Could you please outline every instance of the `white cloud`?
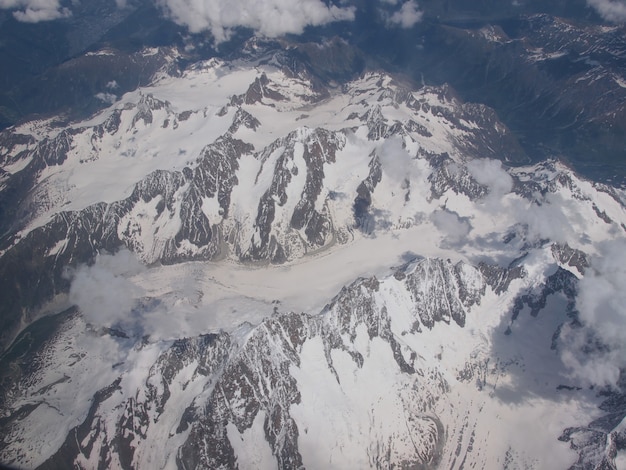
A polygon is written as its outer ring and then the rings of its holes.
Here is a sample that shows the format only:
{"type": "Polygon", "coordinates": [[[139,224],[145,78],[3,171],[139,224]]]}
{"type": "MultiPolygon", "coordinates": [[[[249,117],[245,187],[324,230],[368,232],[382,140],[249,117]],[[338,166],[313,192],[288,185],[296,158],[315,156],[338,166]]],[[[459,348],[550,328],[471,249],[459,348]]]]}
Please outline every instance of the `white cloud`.
{"type": "Polygon", "coordinates": [[[513,181],[511,177],[502,166],[502,164],[499,160],[487,159],[476,159],[471,161],[467,164],[467,168],[472,177],[480,184],[489,188],[491,197],[495,197],[499,198],[510,192],[513,186],[513,181]]]}
{"type": "Polygon", "coordinates": [[[95,97],[100,100],[104,102],[109,104],[113,104],[117,101],[117,97],[115,94],[111,93],[105,93],[101,92],[96,94],[95,97]]]}
{"type": "MultiPolygon", "coordinates": [[[[179,25],[187,27],[191,33],[210,31],[218,44],[229,39],[235,29],[239,27],[250,28],[260,35],[267,37],[278,37],[287,34],[302,34],[307,26],[318,26],[339,21],[352,21],[355,17],[356,7],[353,0],[340,1],[339,5],[329,4],[323,0],[261,0],[254,2],[246,0],[153,0],[155,4],[161,8],[167,17],[179,25]]],[[[0,9],[14,10],[13,15],[18,21],[35,23],[68,17],[72,15],[71,9],[62,5],[63,0],[0,0],[0,9]]],[[[389,27],[409,28],[421,21],[423,14],[415,0],[379,0],[381,14],[389,27]]],[[[133,4],[127,0],[114,0],[117,7],[124,10],[133,4]]],[[[70,0],[74,5],[79,0],[70,0]]]]}
{"type": "MultiPolygon", "coordinates": [[[[388,22],[392,25],[396,25],[406,29],[412,27],[420,21],[421,21],[423,14],[414,0],[409,0],[402,4],[401,8],[390,16],[388,22]]],[[[387,2],[394,5],[398,2],[386,0],[387,2]]]]}
{"type": "Polygon", "coordinates": [[[130,251],[123,250],[114,255],[99,255],[92,266],[82,265],[71,274],[72,280],[70,291],[70,301],[79,308],[87,320],[95,325],[108,327],[128,325],[130,321],[131,311],[142,294],[141,290],[126,278],[144,270],[144,267],[130,251]]]}
{"type": "Polygon", "coordinates": [[[395,182],[400,184],[406,180],[412,179],[412,158],[403,146],[403,139],[394,136],[384,141],[377,149],[377,154],[382,167],[383,172],[395,182]]]}
{"type": "Polygon", "coordinates": [[[430,218],[436,228],[440,230],[445,235],[445,242],[451,245],[455,245],[464,241],[472,228],[471,224],[467,218],[461,218],[457,213],[446,210],[438,210],[433,212],[430,218]]]}
{"type": "Polygon", "coordinates": [[[508,197],[513,188],[513,179],[499,160],[487,159],[475,159],[466,164],[466,168],[473,179],[480,184],[488,188],[488,193],[483,199],[481,208],[484,212],[492,217],[512,218],[517,226],[523,228],[523,235],[528,241],[536,242],[545,238],[555,242],[570,242],[584,236],[586,222],[581,215],[578,203],[558,192],[554,193],[549,192],[544,195],[537,195],[538,201],[534,202],[514,196],[508,197]]]}
{"type": "Polygon", "coordinates": [[[14,10],[13,15],[18,21],[32,23],[36,23],[42,21],[48,21],[71,16],[70,9],[61,6],[60,0],[0,0],[0,9],[7,9],[14,10]]]}
{"type": "Polygon", "coordinates": [[[501,161],[487,158],[485,159],[476,159],[467,163],[466,168],[473,179],[480,184],[488,188],[488,194],[482,199],[483,209],[492,214],[496,215],[506,209],[503,199],[507,194],[511,192],[513,185],[513,179],[503,167],[501,161]]]}
{"type": "Polygon", "coordinates": [[[156,0],[157,4],[162,7],[168,16],[176,23],[187,27],[192,32],[198,32],[208,30],[212,33],[217,44],[229,38],[234,28],[241,27],[251,28],[261,35],[268,37],[278,37],[289,33],[296,34],[302,33],[307,26],[322,25],[337,21],[354,19],[355,7],[349,7],[341,8],[333,5],[327,6],[320,0],[261,0],[252,2],[248,0],[156,0]]]}
{"type": "Polygon", "coordinates": [[[612,22],[619,23],[626,22],[626,3],[622,0],[587,0],[587,3],[597,11],[603,19],[612,22]]]}
{"type": "Polygon", "coordinates": [[[146,294],[145,276],[149,275],[148,268],[141,263],[134,254],[125,248],[113,255],[107,254],[99,255],[92,266],[82,265],[69,274],[71,281],[69,297],[70,302],[78,307],[84,319],[96,328],[105,327],[119,329],[135,340],[147,334],[153,341],[168,340],[188,336],[194,336],[209,329],[211,322],[215,322],[216,311],[198,308],[198,285],[186,284],[172,292],[162,293],[162,297],[153,297],[146,294]]]}
{"type": "Polygon", "coordinates": [[[622,239],[601,244],[599,248],[599,255],[592,259],[592,268],[579,283],[579,291],[576,303],[582,328],[566,327],[561,334],[564,347],[562,354],[563,361],[578,379],[598,385],[608,385],[615,384],[619,378],[620,368],[626,368],[626,288],[626,240],[622,239]]]}
{"type": "Polygon", "coordinates": [[[525,224],[528,231],[527,236],[532,240],[549,239],[553,241],[565,243],[572,239],[576,239],[580,229],[585,226],[578,211],[577,205],[573,202],[564,198],[560,194],[549,193],[542,199],[541,204],[529,203],[525,201],[517,201],[509,207],[516,216],[519,223],[525,224]]]}

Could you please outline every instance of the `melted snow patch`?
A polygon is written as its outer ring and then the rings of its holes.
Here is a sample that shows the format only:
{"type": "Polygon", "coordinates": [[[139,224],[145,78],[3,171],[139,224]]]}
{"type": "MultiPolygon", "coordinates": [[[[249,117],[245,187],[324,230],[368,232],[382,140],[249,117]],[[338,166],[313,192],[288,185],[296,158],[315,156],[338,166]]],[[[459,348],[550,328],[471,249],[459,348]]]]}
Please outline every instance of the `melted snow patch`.
{"type": "Polygon", "coordinates": [[[235,425],[229,422],[226,427],[227,435],[235,454],[239,468],[246,468],[263,470],[267,470],[276,468],[277,462],[267,441],[265,436],[264,423],[266,415],[263,411],[259,411],[256,416],[251,427],[240,433],[235,425]]]}

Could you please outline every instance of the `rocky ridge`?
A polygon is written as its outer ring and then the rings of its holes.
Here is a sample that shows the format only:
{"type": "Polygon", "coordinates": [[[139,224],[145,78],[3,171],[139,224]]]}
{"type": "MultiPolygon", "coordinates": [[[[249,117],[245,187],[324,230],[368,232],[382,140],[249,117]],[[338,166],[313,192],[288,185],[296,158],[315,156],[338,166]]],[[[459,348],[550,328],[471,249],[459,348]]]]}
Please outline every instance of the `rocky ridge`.
{"type": "MultiPolygon", "coordinates": [[[[455,457],[451,468],[460,468],[469,462],[486,464],[493,456],[476,445],[484,434],[486,422],[464,422],[465,413],[472,413],[472,401],[450,414],[444,403],[459,394],[477,393],[475,400],[488,400],[489,390],[496,390],[498,377],[508,375],[506,364],[484,369],[484,354],[455,357],[457,379],[440,370],[441,357],[433,362],[418,345],[443,325],[441,332],[461,342],[467,327],[478,327],[480,306],[497,291],[503,277],[509,279],[507,289],[500,294],[511,301],[524,297],[524,270],[512,269],[495,275],[494,267],[469,265],[434,259],[418,259],[396,270],[388,279],[361,279],[343,289],[319,315],[278,313],[256,326],[243,326],[234,333],[209,334],[156,345],[137,342],[138,363],[118,364],[107,375],[112,382],[97,391],[78,425],[68,430],[67,438],[55,453],[32,460],[36,454],[20,453],[14,441],[3,440],[2,460],[34,464],[41,468],[52,468],[68,461],[84,469],[95,466],[143,467],[156,458],[183,468],[245,467],[255,465],[291,468],[314,465],[307,450],[307,435],[317,423],[300,409],[314,392],[308,387],[339,387],[341,399],[362,405],[352,381],[366,376],[382,356],[394,379],[392,396],[374,396],[381,408],[370,417],[379,423],[377,428],[362,429],[359,420],[350,425],[367,434],[356,443],[365,445],[362,464],[377,468],[392,465],[421,465],[435,467],[455,457]],[[305,378],[313,365],[325,374],[329,385],[309,383],[305,378]],[[390,425],[400,404],[407,429],[390,425]],[[389,441],[380,439],[386,431],[389,441]]],[[[16,410],[3,419],[3,434],[9,438],[38,416],[39,407],[52,406],[63,396],[62,388],[79,379],[80,363],[92,363],[91,353],[70,338],[85,325],[76,311],[65,313],[59,328],[48,332],[42,347],[19,346],[29,335],[28,331],[4,357],[3,378],[3,408],[16,410]],[[71,359],[65,377],[45,387],[47,361],[57,362],[62,356],[71,359]],[[7,394],[6,390],[22,390],[17,394],[7,394]]],[[[624,437],[612,427],[603,439],[584,441],[607,460],[613,458],[607,443],[624,437]]],[[[130,338],[103,331],[88,333],[107,342],[128,342],[130,338]]],[[[582,430],[566,430],[561,439],[575,439],[575,449],[581,449],[582,430]]],[[[316,406],[316,413],[336,412],[335,404],[321,399],[316,406]]],[[[340,441],[346,438],[339,429],[327,429],[340,441]]],[[[503,461],[514,453],[510,451],[497,457],[503,461]]],[[[544,300],[559,291],[543,292],[544,300]]],[[[349,415],[357,420],[359,411],[353,410],[349,415]]],[[[581,459],[587,461],[588,453],[581,451],[581,459]]],[[[549,315],[541,307],[539,315],[549,315]]]]}
{"type": "MultiPolygon", "coordinates": [[[[585,327],[577,310],[578,285],[591,267],[598,245],[623,240],[626,223],[624,191],[585,180],[561,163],[552,160],[531,166],[508,167],[501,164],[524,157],[513,136],[488,107],[461,102],[449,86],[412,88],[385,73],[371,72],[338,88],[325,83],[284,52],[227,63],[217,60],[196,64],[180,77],[163,76],[150,87],[127,95],[99,116],[59,129],[50,121],[30,122],[0,135],[2,235],[0,250],[2,368],[0,461],[14,465],[50,468],[72,464],[80,468],[146,468],[158,461],[171,468],[289,468],[337,466],[455,468],[492,464],[537,466],[536,448],[507,431],[507,417],[522,423],[521,415],[548,410],[560,428],[537,437],[554,445],[560,464],[610,467],[624,446],[622,385],[597,392],[569,377],[561,358],[568,346],[561,331],[585,327]],[[381,238],[404,263],[384,276],[367,276],[348,284],[321,312],[282,312],[279,297],[261,322],[179,338],[152,338],[121,323],[102,324],[64,299],[80,269],[106,252],[131,251],[150,273],[164,266],[211,262],[217,265],[296,269],[314,260],[381,238]],[[327,446],[329,461],[319,461],[319,446],[327,446]]],[[[137,298],[127,316],[140,318],[161,307],[165,296],[137,298]]],[[[219,303],[192,305],[199,315],[226,315],[219,303]]],[[[115,275],[132,284],[141,274],[115,275]]]]}

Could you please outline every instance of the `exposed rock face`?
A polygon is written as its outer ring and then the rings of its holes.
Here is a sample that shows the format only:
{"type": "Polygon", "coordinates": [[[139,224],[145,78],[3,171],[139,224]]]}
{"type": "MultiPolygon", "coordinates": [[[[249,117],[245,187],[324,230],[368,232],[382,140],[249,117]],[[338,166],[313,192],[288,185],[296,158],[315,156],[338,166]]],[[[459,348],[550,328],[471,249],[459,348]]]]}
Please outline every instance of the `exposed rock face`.
{"type": "Polygon", "coordinates": [[[559,244],[552,244],[552,254],[558,262],[571,267],[577,269],[580,274],[584,274],[585,270],[590,266],[587,255],[579,250],[573,249],[566,244],[563,245],[559,244]]]}
{"type": "Polygon", "coordinates": [[[367,229],[367,223],[370,217],[369,209],[372,203],[372,196],[377,184],[382,180],[382,170],[380,162],[374,154],[369,164],[369,172],[367,178],[358,185],[357,190],[357,195],[354,201],[353,207],[355,224],[360,229],[367,229]]]}
{"type": "MultiPolygon", "coordinates": [[[[522,143],[529,156],[545,158],[560,153],[569,155],[580,171],[613,179],[617,170],[623,180],[623,170],[614,167],[623,143],[621,138],[626,101],[620,81],[613,78],[623,76],[623,64],[618,58],[624,56],[623,26],[606,26],[545,14],[519,15],[515,13],[470,24],[434,24],[424,36],[426,43],[423,55],[415,72],[424,70],[427,77],[437,83],[447,82],[456,88],[466,100],[482,102],[497,110],[498,115],[514,132],[524,135],[522,143]],[[589,145],[591,135],[601,137],[589,145]],[[600,159],[608,165],[599,164],[600,159]]],[[[525,160],[509,160],[521,163],[525,160]]]]}
{"type": "MultiPolygon", "coordinates": [[[[199,467],[206,468],[245,465],[246,455],[238,454],[237,433],[243,436],[253,428],[262,433],[279,468],[298,468],[303,465],[299,436],[306,431],[292,414],[293,407],[301,403],[304,384],[300,383],[295,370],[305,366],[307,348],[317,344],[321,348],[323,364],[339,384],[350,379],[338,353],[346,354],[357,371],[373,360],[363,348],[363,342],[385,345],[396,372],[412,382],[425,375],[427,364],[400,340],[394,326],[394,304],[386,305],[380,296],[386,291],[408,296],[413,307],[407,314],[416,327],[410,334],[418,334],[420,323],[431,329],[435,323],[455,321],[458,326],[464,326],[465,317],[484,295],[486,284],[478,270],[461,262],[456,265],[436,259],[424,259],[399,270],[389,280],[362,279],[343,289],[321,315],[277,314],[237,338],[224,333],[174,341],[154,361],[143,381],[128,388],[126,373],[122,373],[109,385],[95,393],[92,403],[82,423],[70,430],[64,444],[39,468],[52,468],[65,462],[73,462],[81,468],[96,460],[100,466],[118,465],[124,468],[135,468],[153,445],[171,447],[169,442],[150,442],[163,420],[174,425],[169,438],[182,444],[175,454],[179,468],[199,467]]],[[[33,330],[45,335],[45,340],[14,347],[3,359],[5,370],[23,371],[4,376],[3,409],[10,409],[18,397],[6,392],[25,386],[44,369],[54,353],[55,344],[81,320],[75,312],[68,312],[53,330],[33,330]],[[28,356],[12,354],[18,348],[28,352],[28,356]]],[[[417,408],[408,409],[413,447],[400,456],[383,453],[370,456],[372,465],[435,465],[447,441],[443,425],[430,405],[420,402],[417,408]],[[431,410],[427,418],[420,415],[431,410]]],[[[31,410],[20,408],[3,420],[3,434],[7,435],[31,410]]],[[[432,376],[433,384],[445,393],[447,385],[443,377],[432,376]]],[[[10,452],[5,441],[1,451],[10,452]]],[[[420,393],[411,392],[417,400],[420,393]]]]}
{"type": "Polygon", "coordinates": [[[151,174],[137,185],[131,196],[124,203],[127,210],[119,214],[118,232],[119,238],[127,246],[137,253],[141,253],[144,260],[150,263],[158,260],[167,263],[191,259],[211,259],[220,254],[221,240],[218,227],[222,219],[227,218],[232,190],[237,183],[238,158],[252,150],[250,146],[229,136],[227,136],[204,148],[194,169],[186,168],[179,172],[158,171],[151,174]],[[209,220],[203,208],[205,199],[212,199],[218,204],[218,210],[214,216],[219,220],[209,220]],[[138,215],[148,208],[154,220],[144,222],[138,215]],[[175,227],[164,236],[157,236],[159,228],[165,228],[171,224],[175,227]]]}
{"type": "MultiPolygon", "coordinates": [[[[73,127],[37,141],[32,135],[3,131],[2,156],[6,168],[23,167],[4,176],[1,205],[7,216],[4,229],[9,229],[2,243],[5,253],[0,262],[0,271],[4,272],[3,331],[11,337],[21,316],[69,286],[62,276],[64,267],[89,260],[98,252],[128,247],[146,263],[217,259],[234,254],[238,259],[282,263],[339,242],[349,241],[354,226],[369,235],[378,225],[376,217],[386,209],[377,206],[375,193],[385,173],[376,147],[361,155],[362,179],[346,193],[328,187],[328,177],[350,149],[352,132],[358,127],[333,131],[321,128],[301,128],[259,150],[238,137],[242,129],[255,134],[263,124],[252,114],[254,108],[243,109],[243,98],[216,113],[229,122],[225,133],[207,146],[187,166],[179,170],[155,170],[136,183],[130,196],[117,202],[96,204],[79,211],[57,212],[65,191],[51,187],[41,175],[51,168],[62,167],[70,156],[82,163],[100,159],[112,139],[125,139],[143,128],[176,129],[199,117],[199,112],[175,111],[172,104],[151,94],[140,94],[139,101],[113,110],[101,123],[85,128],[73,127]],[[268,186],[254,191],[259,197],[233,214],[232,190],[242,185],[260,185],[258,173],[255,181],[240,181],[242,158],[260,161],[260,171],[270,176],[268,186]],[[350,219],[338,220],[335,214],[338,199],[353,200],[350,219]],[[48,223],[16,238],[15,233],[45,214],[52,214],[48,223]],[[23,260],[26,253],[31,262],[18,268],[13,260],[23,260]],[[84,154],[75,155],[85,139],[89,142],[84,154]]],[[[344,86],[343,90],[366,112],[349,114],[347,122],[356,121],[367,127],[367,142],[398,138],[420,145],[413,158],[425,158],[430,168],[428,176],[433,202],[444,198],[448,190],[476,201],[485,197],[489,190],[474,179],[458,156],[497,154],[497,140],[508,135],[503,125],[491,122],[494,114],[459,102],[449,89],[424,88],[419,94],[397,85],[386,75],[368,75],[361,81],[344,86]],[[434,116],[448,129],[449,151],[458,152],[457,156],[441,151],[441,143],[428,129],[434,116]],[[388,105],[407,108],[408,120],[393,120],[384,116],[388,105]]],[[[596,215],[607,224],[615,221],[577,188],[566,172],[548,164],[528,171],[519,168],[514,176],[514,192],[532,200],[565,187],[581,200],[593,203],[596,215]]],[[[267,91],[275,85],[263,74],[250,88],[264,94],[267,104],[255,101],[256,106],[286,101],[267,91]]],[[[319,96],[319,82],[312,88],[303,88],[303,96],[319,96]]],[[[300,82],[306,78],[305,68],[295,75],[300,82]]],[[[412,185],[409,174],[404,184],[412,185]]]]}
{"type": "MultiPolygon", "coordinates": [[[[71,429],[57,451],[38,464],[38,468],[51,468],[71,462],[79,468],[103,467],[140,468],[156,457],[180,468],[242,468],[254,463],[280,468],[295,468],[312,465],[309,436],[319,424],[333,439],[346,439],[341,428],[334,428],[321,417],[343,411],[358,433],[364,432],[357,409],[370,406],[368,390],[355,386],[355,380],[366,380],[380,361],[384,361],[388,378],[394,381],[385,395],[373,395],[385,407],[370,409],[370,419],[379,424],[352,444],[369,446],[359,462],[375,468],[403,465],[432,467],[462,457],[465,462],[485,462],[486,456],[472,443],[490,435],[475,418],[472,402],[452,410],[445,403],[477,386],[473,400],[485,400],[508,365],[490,367],[481,354],[458,358],[457,379],[441,374],[438,363],[424,357],[420,345],[438,324],[454,338],[469,325],[476,329],[481,320],[474,317],[489,291],[493,295],[504,283],[519,279],[519,272],[483,265],[478,267],[436,259],[419,259],[397,270],[388,278],[359,279],[342,290],[319,315],[278,313],[256,326],[247,325],[232,333],[210,334],[168,342],[157,349],[141,340],[134,346],[140,362],[114,365],[110,384],[96,391],[79,424],[71,429]],[[318,396],[313,414],[305,413],[312,396],[318,396]],[[407,426],[396,427],[398,405],[407,426]],[[331,399],[325,393],[334,387],[342,391],[331,399]],[[378,440],[388,431],[391,441],[378,440]],[[354,404],[344,410],[343,399],[354,404]]],[[[5,437],[20,432],[20,423],[45,404],[50,390],[79,379],[73,372],[30,397],[30,404],[14,408],[28,392],[42,387],[49,364],[66,356],[79,366],[92,360],[88,351],[81,352],[79,343],[67,342],[85,325],[75,310],[55,319],[52,330],[37,322],[3,357],[2,408],[11,411],[0,423],[5,437]]],[[[625,415],[620,394],[610,394],[602,406],[608,415],[587,426],[566,429],[560,439],[570,441],[580,457],[573,469],[592,464],[613,468],[616,449],[622,447],[623,435],[614,430],[625,415]]],[[[4,439],[0,451],[4,462],[19,458],[13,442],[4,439]]],[[[561,275],[550,276],[543,290],[559,294],[557,279],[561,275]]],[[[102,331],[99,336],[123,343],[133,340],[102,331]]],[[[521,457],[510,451],[507,458],[515,460],[521,457]]]]}
{"type": "Polygon", "coordinates": [[[626,436],[623,430],[619,426],[626,414],[626,397],[623,392],[624,388],[623,381],[619,390],[614,390],[602,393],[606,398],[600,406],[601,411],[607,413],[585,426],[567,428],[558,440],[569,442],[572,448],[578,453],[579,457],[575,464],[570,468],[574,469],[583,468],[616,469],[615,459],[618,449],[623,449],[626,436]]]}
{"type": "Polygon", "coordinates": [[[300,242],[308,247],[315,248],[325,246],[333,236],[332,229],[333,223],[326,209],[316,210],[324,183],[324,167],[335,163],[336,153],[344,147],[345,136],[319,129],[312,132],[306,129],[289,135],[286,139],[276,142],[260,157],[264,162],[273,154],[280,153],[275,162],[273,179],[270,186],[260,199],[255,225],[257,230],[258,238],[254,238],[249,252],[243,255],[257,260],[269,259],[275,262],[280,262],[293,258],[289,244],[290,230],[301,231],[306,238],[300,242]],[[276,233],[272,226],[277,208],[285,206],[288,201],[292,204],[294,195],[297,199],[289,217],[289,227],[283,229],[283,233],[276,233]],[[296,175],[304,180],[300,194],[289,194],[289,186],[296,175]]]}
{"type": "Polygon", "coordinates": [[[479,184],[471,175],[465,167],[460,166],[445,156],[437,159],[436,171],[431,174],[430,178],[432,197],[438,199],[450,189],[457,193],[463,194],[472,199],[479,199],[483,197],[488,193],[488,189],[484,186],[479,184]]]}
{"type": "MultiPolygon", "coordinates": [[[[314,79],[297,60],[278,54],[272,59],[289,72],[286,79],[295,81],[296,95],[287,97],[288,87],[262,73],[242,96],[236,96],[214,116],[228,121],[224,134],[204,146],[194,160],[178,170],[156,169],[136,182],[130,195],[116,202],[98,203],[76,211],[61,211],[67,188],[50,182],[60,168],[97,162],[123,144],[126,158],[142,157],[132,143],[141,132],[172,132],[200,118],[201,112],[176,110],[173,104],[150,93],[139,93],[138,102],[129,102],[112,110],[102,121],[91,127],[72,127],[42,138],[5,130],[3,134],[2,152],[4,164],[23,167],[5,175],[1,209],[13,216],[1,246],[7,251],[0,262],[0,270],[5,273],[4,331],[10,337],[22,310],[30,311],[69,286],[62,276],[64,266],[92,260],[96,253],[128,247],[146,263],[173,263],[190,260],[211,260],[233,255],[242,260],[284,262],[350,239],[354,226],[369,234],[377,225],[375,216],[382,210],[373,206],[373,195],[384,174],[374,143],[391,138],[416,139],[441,145],[427,127],[432,114],[450,129],[449,149],[464,153],[496,148],[494,140],[507,133],[503,126],[488,126],[494,134],[483,134],[483,120],[490,116],[458,102],[447,89],[428,88],[416,95],[384,75],[371,75],[343,87],[356,109],[367,109],[356,119],[366,125],[371,149],[361,156],[359,166],[369,168],[357,185],[348,190],[329,188],[328,173],[336,181],[335,168],[345,159],[337,155],[355,151],[350,137],[357,127],[335,130],[301,127],[263,148],[255,148],[244,136],[257,133],[263,124],[254,114],[256,106],[293,106],[292,100],[312,104],[329,95],[318,79],[314,79]],[[271,182],[263,188],[260,181],[240,181],[242,159],[256,160],[271,182]],[[258,185],[258,198],[234,212],[233,190],[242,185],[258,185]],[[389,119],[385,114],[389,107],[404,106],[409,117],[406,121],[389,119]],[[337,204],[345,199],[354,201],[349,218],[336,218],[337,204]],[[14,277],[12,273],[19,270],[10,260],[23,260],[25,252],[32,261],[14,277]]],[[[431,180],[434,199],[451,189],[477,199],[486,193],[468,174],[462,165],[453,172],[454,162],[446,154],[426,153],[433,169],[431,180]]],[[[212,117],[205,108],[202,119],[212,117]]]]}
{"type": "Polygon", "coordinates": [[[460,263],[454,266],[450,262],[445,263],[438,260],[433,262],[425,261],[419,264],[414,274],[404,280],[417,308],[417,312],[422,324],[428,328],[432,328],[436,322],[442,321],[448,323],[452,320],[460,326],[464,326],[466,309],[479,302],[485,290],[485,282],[481,279],[476,279],[475,283],[467,281],[477,274],[473,272],[465,272],[469,269],[465,265],[460,263]]]}
{"type": "MultiPolygon", "coordinates": [[[[567,415],[569,401],[553,393],[572,393],[570,399],[586,411],[597,402],[593,394],[563,379],[561,328],[581,328],[576,303],[579,281],[591,267],[587,250],[600,242],[618,241],[626,228],[623,191],[583,180],[558,161],[510,169],[499,162],[526,159],[516,139],[488,107],[462,102],[450,86],[410,89],[385,73],[368,73],[337,88],[314,74],[299,54],[322,60],[304,46],[300,51],[263,53],[231,65],[216,59],[190,67],[181,77],[161,77],[148,92],[138,91],[94,118],[61,129],[43,120],[1,133],[0,145],[0,225],[0,366],[0,461],[27,467],[150,468],[156,461],[173,468],[291,468],[336,466],[340,468],[483,468],[495,462],[529,468],[537,462],[518,439],[495,439],[509,412],[530,413],[535,403],[567,415]],[[167,285],[167,292],[144,296],[110,315],[118,321],[100,328],[88,306],[41,318],[46,302],[60,299],[70,290],[72,270],[126,248],[145,265],[146,272],[111,276],[147,290],[152,282],[167,285]],[[360,265],[350,269],[350,281],[321,311],[283,312],[279,305],[291,271],[303,267],[321,285],[338,281],[317,263],[327,255],[341,271],[343,250],[353,250],[351,262],[375,269],[353,282],[360,265]],[[288,276],[271,294],[274,313],[253,324],[203,330],[212,316],[237,317],[262,306],[237,291],[237,282],[256,284],[266,272],[288,276]],[[153,337],[125,326],[124,320],[150,322],[155,310],[172,308],[170,322],[188,326],[183,337],[153,337]],[[239,268],[227,283],[200,267],[239,268]],[[260,269],[254,281],[238,279],[246,269],[260,269]],[[232,295],[243,296],[242,307],[227,308],[232,295]],[[402,265],[389,275],[372,276],[391,264],[402,265]],[[67,398],[73,388],[83,394],[68,406],[67,398]],[[328,448],[328,461],[318,459],[321,447],[328,448]],[[189,280],[188,293],[172,291],[189,280]],[[540,368],[541,381],[526,369],[540,368]]],[[[578,467],[611,466],[625,442],[618,424],[624,416],[621,390],[607,392],[606,417],[596,422],[585,418],[561,433],[578,455],[578,467]]],[[[340,43],[330,45],[341,56],[350,55],[340,43]]]]}
{"type": "Polygon", "coordinates": [[[269,87],[269,80],[265,74],[262,74],[259,78],[255,79],[254,83],[250,85],[250,86],[243,98],[243,103],[248,104],[253,104],[261,102],[265,98],[267,98],[276,101],[281,101],[286,99],[283,95],[269,87]]]}

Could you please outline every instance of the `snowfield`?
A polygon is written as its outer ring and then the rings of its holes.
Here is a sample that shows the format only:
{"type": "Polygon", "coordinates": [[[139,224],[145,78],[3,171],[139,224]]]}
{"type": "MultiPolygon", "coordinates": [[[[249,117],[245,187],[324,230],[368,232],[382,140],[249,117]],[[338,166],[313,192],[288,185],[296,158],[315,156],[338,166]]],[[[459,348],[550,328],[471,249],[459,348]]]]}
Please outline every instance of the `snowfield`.
{"type": "Polygon", "coordinates": [[[319,89],[306,74],[287,73],[279,55],[251,62],[211,60],[128,94],[97,116],[60,131],[51,122],[26,123],[11,130],[19,144],[0,148],[1,183],[32,171],[34,184],[22,203],[24,216],[3,240],[0,263],[27,249],[46,271],[37,274],[54,282],[40,304],[56,299],[57,316],[20,315],[13,326],[16,339],[0,356],[2,369],[0,462],[25,468],[66,466],[125,468],[567,468],[580,461],[595,468],[605,461],[621,466],[626,459],[615,443],[625,433],[615,392],[624,364],[626,216],[624,190],[586,181],[557,161],[513,168],[502,164],[508,131],[488,108],[459,102],[447,87],[410,90],[385,73],[369,73],[341,87],[319,89]]]}

